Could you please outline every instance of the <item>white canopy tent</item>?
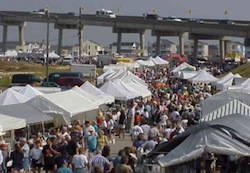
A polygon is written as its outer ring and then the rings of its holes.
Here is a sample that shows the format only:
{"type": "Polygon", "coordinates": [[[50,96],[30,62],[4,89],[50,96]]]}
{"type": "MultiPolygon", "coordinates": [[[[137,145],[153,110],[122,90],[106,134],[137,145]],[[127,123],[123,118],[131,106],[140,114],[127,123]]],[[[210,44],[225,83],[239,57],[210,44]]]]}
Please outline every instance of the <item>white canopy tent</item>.
{"type": "Polygon", "coordinates": [[[154,62],[153,61],[149,59],[150,60],[137,60],[136,62],[143,66],[146,66],[151,67],[155,66],[154,62]]]}
{"type": "Polygon", "coordinates": [[[132,70],[132,71],[136,69],[140,68],[140,64],[135,61],[136,62],[128,62],[124,63],[126,62],[120,62],[116,64],[122,64],[126,66],[127,68],[127,70],[132,70]]]}
{"type": "Polygon", "coordinates": [[[5,131],[6,131],[18,129],[26,127],[26,121],[25,119],[17,118],[13,117],[8,115],[0,114],[0,124],[2,127],[4,132],[5,131]]]}
{"type": "Polygon", "coordinates": [[[113,80],[118,79],[125,75],[127,71],[126,70],[120,69],[120,70],[107,76],[104,81],[113,80]]]}
{"type": "Polygon", "coordinates": [[[248,116],[239,114],[230,114],[232,115],[223,116],[209,122],[202,122],[199,124],[192,127],[183,133],[172,139],[171,143],[166,143],[162,144],[152,152],[166,151],[169,153],[161,158],[159,162],[163,166],[171,166],[180,164],[194,159],[200,156],[202,153],[209,152],[216,154],[228,155],[243,156],[248,156],[249,158],[250,152],[249,142],[250,136],[250,131],[249,127],[250,119],[249,114],[248,116]],[[173,149],[171,144],[175,144],[176,147],[173,149]]]}
{"type": "Polygon", "coordinates": [[[143,80],[131,72],[129,71],[125,71],[127,72],[123,73],[122,77],[121,75],[119,79],[121,79],[124,83],[131,82],[131,80],[136,83],[141,85],[147,88],[148,86],[148,84],[143,80]]]}
{"type": "Polygon", "coordinates": [[[198,72],[196,71],[180,71],[180,73],[179,78],[182,79],[188,79],[196,75],[197,75],[198,72]]]}
{"type": "Polygon", "coordinates": [[[127,67],[123,64],[109,64],[111,65],[107,65],[103,67],[103,71],[105,72],[110,69],[114,70],[115,71],[122,70],[120,69],[125,70],[127,70],[127,67]]]}
{"type": "Polygon", "coordinates": [[[196,71],[196,67],[193,66],[185,62],[184,62],[178,66],[173,70],[170,72],[175,73],[177,72],[185,69],[188,68],[194,71],[196,71]]]}
{"type": "Polygon", "coordinates": [[[9,105],[14,104],[23,103],[29,100],[29,97],[23,95],[17,92],[10,88],[9,88],[3,92],[0,96],[0,105],[9,105]]]}
{"type": "Polygon", "coordinates": [[[52,121],[53,119],[52,117],[47,115],[44,113],[40,111],[35,107],[30,106],[27,102],[25,103],[14,104],[12,105],[0,106],[0,113],[3,114],[17,118],[25,119],[27,124],[34,124],[42,122],[52,121]]]}
{"type": "Polygon", "coordinates": [[[234,90],[228,90],[220,92],[210,97],[209,97],[202,102],[202,116],[206,115],[221,107],[229,102],[234,99],[238,100],[247,105],[250,106],[250,90],[236,89],[232,89],[234,90]]]}
{"type": "Polygon", "coordinates": [[[150,57],[150,60],[154,62],[156,66],[157,65],[168,65],[169,63],[169,62],[163,59],[158,56],[154,57],[156,58],[150,57]]]}
{"type": "Polygon", "coordinates": [[[217,86],[220,84],[221,84],[225,82],[235,76],[234,75],[234,74],[230,72],[231,73],[229,73],[223,77],[219,79],[215,82],[212,83],[212,85],[217,86]]]}
{"type": "MultiPolygon", "coordinates": [[[[50,58],[55,59],[59,59],[61,57],[59,55],[54,52],[50,52],[48,56],[50,58]]],[[[46,56],[48,55],[44,54],[44,58],[48,57],[46,56]]]]}
{"type": "Polygon", "coordinates": [[[111,74],[114,74],[116,72],[114,70],[110,69],[109,69],[106,71],[101,75],[97,78],[97,85],[104,83],[105,78],[111,74]]]}
{"type": "Polygon", "coordinates": [[[196,83],[201,82],[213,82],[218,80],[218,79],[207,72],[208,71],[203,70],[199,70],[197,74],[194,76],[188,79],[189,81],[194,82],[198,82],[196,83]]]}
{"type": "Polygon", "coordinates": [[[34,87],[30,86],[31,85],[27,85],[19,91],[19,93],[24,95],[28,97],[28,98],[32,98],[36,96],[37,95],[43,95],[45,94],[41,92],[34,87]]]}
{"type": "MultiPolygon", "coordinates": [[[[61,92],[61,88],[59,87],[35,87],[35,89],[45,94],[53,93],[57,92],[61,92]]],[[[13,90],[18,92],[24,88],[26,87],[24,86],[12,86],[11,89],[13,89],[13,90]]]]}
{"type": "Polygon", "coordinates": [[[126,101],[132,99],[133,99],[140,96],[140,94],[131,88],[127,86],[120,80],[116,80],[116,82],[109,81],[104,84],[100,89],[102,91],[107,94],[111,95],[117,100],[126,101]]]}
{"type": "Polygon", "coordinates": [[[82,85],[80,87],[81,89],[95,96],[95,98],[99,98],[97,99],[105,103],[106,104],[110,104],[114,102],[115,100],[115,98],[114,97],[110,95],[105,93],[99,89],[97,88],[89,82],[87,81],[82,85]]]}
{"type": "Polygon", "coordinates": [[[240,100],[233,99],[233,100],[229,102],[221,107],[208,114],[203,116],[200,121],[211,121],[216,119],[219,118],[233,114],[236,115],[241,115],[250,116],[250,106],[247,105],[239,101],[240,100]]]}
{"type": "Polygon", "coordinates": [[[235,79],[239,78],[243,78],[241,76],[236,74],[236,75],[233,76],[227,80],[223,82],[217,84],[217,89],[220,90],[224,91],[225,90],[232,86],[235,79]]]}
{"type": "MultiPolygon", "coordinates": [[[[72,119],[77,119],[94,120],[98,110],[98,104],[72,90],[68,90],[62,92],[49,94],[42,96],[37,96],[27,102],[28,104],[33,106],[37,108],[39,110],[55,116],[54,118],[58,118],[58,116],[62,116],[63,119],[65,124],[70,124],[72,119]]],[[[63,123],[64,122],[59,122],[59,123],[63,123]]]]}

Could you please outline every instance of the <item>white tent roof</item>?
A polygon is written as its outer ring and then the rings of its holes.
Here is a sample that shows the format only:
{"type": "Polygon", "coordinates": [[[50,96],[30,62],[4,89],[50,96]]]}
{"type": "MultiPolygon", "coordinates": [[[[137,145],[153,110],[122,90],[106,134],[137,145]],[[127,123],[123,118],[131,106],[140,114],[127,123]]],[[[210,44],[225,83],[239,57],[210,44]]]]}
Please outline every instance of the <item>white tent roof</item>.
{"type": "MultiPolygon", "coordinates": [[[[202,155],[202,153],[210,152],[212,153],[225,155],[246,156],[250,156],[250,147],[239,140],[232,137],[229,132],[224,132],[229,130],[220,126],[221,130],[217,128],[213,128],[213,126],[206,126],[206,124],[200,124],[194,128],[190,135],[185,138],[183,142],[176,147],[158,161],[160,165],[164,167],[176,165],[192,160],[202,155]]],[[[178,136],[175,138],[178,139],[178,136]]]]}
{"type": "Polygon", "coordinates": [[[127,86],[120,80],[116,80],[116,82],[109,81],[104,84],[100,89],[102,91],[107,94],[111,95],[117,100],[127,101],[127,100],[135,98],[140,96],[140,94],[134,90],[127,86]]]}
{"type": "Polygon", "coordinates": [[[197,68],[185,62],[184,62],[178,66],[173,70],[170,72],[175,73],[184,69],[187,68],[193,69],[195,72],[196,69],[197,68]]]}
{"type": "Polygon", "coordinates": [[[172,150],[166,145],[167,143],[163,144],[158,150],[165,151],[170,151],[167,155],[163,157],[160,161],[163,166],[168,166],[175,165],[189,161],[196,158],[205,152],[211,152],[217,154],[229,155],[244,156],[249,156],[250,152],[250,146],[246,145],[241,141],[249,142],[250,136],[250,131],[249,127],[250,121],[249,115],[247,116],[235,114],[232,114],[227,116],[221,117],[212,121],[208,122],[203,122],[189,129],[183,133],[172,139],[172,143],[178,143],[176,148],[172,150]],[[181,143],[179,146],[179,141],[181,143]]]}
{"type": "Polygon", "coordinates": [[[206,115],[221,107],[229,102],[234,99],[236,99],[249,106],[250,106],[250,90],[236,89],[231,89],[233,90],[228,90],[220,92],[210,97],[209,97],[202,102],[202,115],[206,115]]]}
{"type": "Polygon", "coordinates": [[[180,71],[180,75],[179,78],[182,79],[188,79],[196,75],[197,75],[198,72],[196,71],[180,71]]]}
{"type": "Polygon", "coordinates": [[[189,81],[194,82],[213,82],[217,80],[218,80],[218,79],[210,74],[206,71],[204,70],[200,70],[196,75],[188,79],[189,81]]]}
{"type": "Polygon", "coordinates": [[[149,66],[150,67],[155,66],[154,62],[153,61],[149,59],[150,60],[137,60],[136,62],[143,66],[149,66]]]}
{"type": "Polygon", "coordinates": [[[121,78],[125,73],[126,75],[126,71],[122,69],[120,69],[120,70],[107,76],[104,81],[113,80],[121,78]]]}
{"type": "MultiPolygon", "coordinates": [[[[27,102],[30,106],[31,105],[35,107],[39,110],[47,113],[61,115],[63,116],[65,123],[70,124],[71,122],[71,118],[75,119],[74,118],[74,115],[75,116],[79,117],[80,115],[85,116],[80,118],[88,118],[86,114],[86,112],[99,109],[98,108],[98,104],[72,90],[68,90],[66,91],[49,94],[42,96],[37,96],[27,102]]],[[[95,115],[90,115],[93,116],[95,115]]]]}
{"type": "Polygon", "coordinates": [[[127,72],[123,74],[124,75],[119,78],[125,83],[130,82],[131,80],[136,83],[141,85],[147,88],[148,86],[148,84],[143,80],[131,72],[129,71],[127,71],[127,72]]]}
{"type": "Polygon", "coordinates": [[[104,81],[105,77],[106,77],[111,74],[114,74],[116,72],[114,70],[110,69],[109,69],[106,71],[101,75],[97,78],[97,83],[98,85],[104,83],[104,81]]]}
{"type": "MultiPolygon", "coordinates": [[[[229,80],[225,80],[219,83],[217,83],[217,89],[219,90],[223,90],[223,91],[227,89],[232,86],[235,78],[242,78],[240,75],[236,74],[231,77],[227,79],[229,80]]],[[[241,88],[240,86],[239,88],[241,88]]]]}
{"type": "Polygon", "coordinates": [[[115,71],[122,70],[120,69],[125,70],[127,70],[127,67],[123,64],[109,64],[111,65],[107,65],[103,67],[103,71],[105,72],[109,69],[111,69],[115,71]]]}
{"type": "Polygon", "coordinates": [[[140,64],[135,61],[136,62],[125,62],[127,63],[123,62],[119,62],[116,64],[122,64],[126,66],[128,70],[133,70],[137,68],[140,68],[140,64]]]}
{"type": "Polygon", "coordinates": [[[203,116],[201,120],[202,121],[211,121],[216,119],[219,118],[233,114],[237,115],[241,115],[250,116],[250,106],[247,105],[239,101],[240,100],[233,99],[233,100],[229,102],[223,106],[206,115],[203,116]]]}
{"type": "Polygon", "coordinates": [[[8,105],[4,106],[0,106],[0,113],[3,114],[14,117],[18,118],[25,119],[27,124],[32,124],[36,123],[49,121],[53,120],[53,118],[40,111],[35,107],[33,107],[29,105],[26,103],[19,103],[21,104],[8,105]]]}
{"type": "Polygon", "coordinates": [[[218,84],[216,85],[221,84],[225,82],[233,77],[234,77],[233,73],[229,72],[231,73],[229,73],[225,76],[220,79],[217,79],[219,80],[214,83],[218,84]]]}
{"type": "Polygon", "coordinates": [[[17,118],[13,117],[8,115],[0,114],[0,124],[3,128],[3,131],[6,131],[18,129],[22,128],[26,126],[26,121],[25,119],[17,118]]]}
{"type": "Polygon", "coordinates": [[[169,62],[163,59],[158,56],[154,57],[156,58],[150,57],[151,62],[152,61],[157,65],[165,65],[169,64],[169,62]]]}
{"type": "MultiPolygon", "coordinates": [[[[57,87],[35,87],[35,89],[45,94],[53,93],[57,92],[61,92],[61,88],[57,87]]],[[[24,86],[12,86],[11,89],[13,89],[13,90],[18,92],[24,88],[26,87],[24,86]]]]}
{"type": "Polygon", "coordinates": [[[30,98],[32,98],[36,96],[37,95],[43,95],[45,94],[41,92],[35,88],[29,85],[27,85],[19,91],[19,93],[24,95],[30,98]]]}
{"type": "Polygon", "coordinates": [[[146,97],[151,97],[152,95],[152,93],[145,87],[137,83],[133,82],[133,81],[131,78],[130,81],[126,80],[128,81],[124,82],[126,85],[130,87],[139,92],[141,96],[145,98],[146,97]]]}
{"type": "Polygon", "coordinates": [[[8,57],[17,57],[18,54],[16,50],[8,50],[5,52],[5,56],[8,57]]]}
{"type": "Polygon", "coordinates": [[[114,97],[110,95],[105,93],[99,89],[97,88],[89,82],[87,81],[79,87],[81,88],[81,89],[93,95],[99,99],[101,101],[102,101],[107,104],[113,103],[115,99],[114,97]]]}
{"type": "Polygon", "coordinates": [[[242,76],[237,73],[237,74],[234,75],[235,78],[242,78],[242,76]]]}
{"type": "Polygon", "coordinates": [[[21,103],[25,102],[29,100],[29,97],[23,95],[17,92],[10,88],[6,90],[0,95],[0,105],[8,105],[21,103]]]}

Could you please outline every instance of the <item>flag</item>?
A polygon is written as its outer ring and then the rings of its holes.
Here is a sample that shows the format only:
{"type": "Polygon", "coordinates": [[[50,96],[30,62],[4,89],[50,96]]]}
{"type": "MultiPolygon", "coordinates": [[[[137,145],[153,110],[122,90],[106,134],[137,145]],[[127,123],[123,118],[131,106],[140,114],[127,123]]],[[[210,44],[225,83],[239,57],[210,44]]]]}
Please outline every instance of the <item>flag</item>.
{"type": "Polygon", "coordinates": [[[192,9],[189,9],[188,13],[191,14],[192,14],[192,9]]]}
{"type": "Polygon", "coordinates": [[[156,9],[154,7],[153,9],[153,13],[156,13],[156,9]]]}
{"type": "Polygon", "coordinates": [[[224,13],[224,15],[228,15],[228,10],[225,10],[224,13]]]}

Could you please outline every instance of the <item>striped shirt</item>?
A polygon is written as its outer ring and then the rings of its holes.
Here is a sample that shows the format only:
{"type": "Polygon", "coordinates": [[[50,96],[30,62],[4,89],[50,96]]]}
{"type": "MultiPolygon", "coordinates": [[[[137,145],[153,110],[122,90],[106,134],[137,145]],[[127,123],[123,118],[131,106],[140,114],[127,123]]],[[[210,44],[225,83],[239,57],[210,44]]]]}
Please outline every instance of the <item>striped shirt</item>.
{"type": "Polygon", "coordinates": [[[90,159],[90,162],[92,170],[93,172],[93,170],[97,165],[103,172],[106,168],[107,170],[110,164],[109,160],[101,155],[102,154],[98,154],[94,156],[90,159]]]}

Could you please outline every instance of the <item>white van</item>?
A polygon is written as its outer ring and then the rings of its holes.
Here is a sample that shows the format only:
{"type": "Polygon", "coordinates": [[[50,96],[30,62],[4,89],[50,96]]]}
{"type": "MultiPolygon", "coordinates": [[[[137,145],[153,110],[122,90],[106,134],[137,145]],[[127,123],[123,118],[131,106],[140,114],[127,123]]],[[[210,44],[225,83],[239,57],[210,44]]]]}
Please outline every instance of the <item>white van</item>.
{"type": "Polygon", "coordinates": [[[96,11],[96,15],[99,17],[103,17],[116,18],[115,12],[114,14],[111,10],[100,9],[96,11]]]}

